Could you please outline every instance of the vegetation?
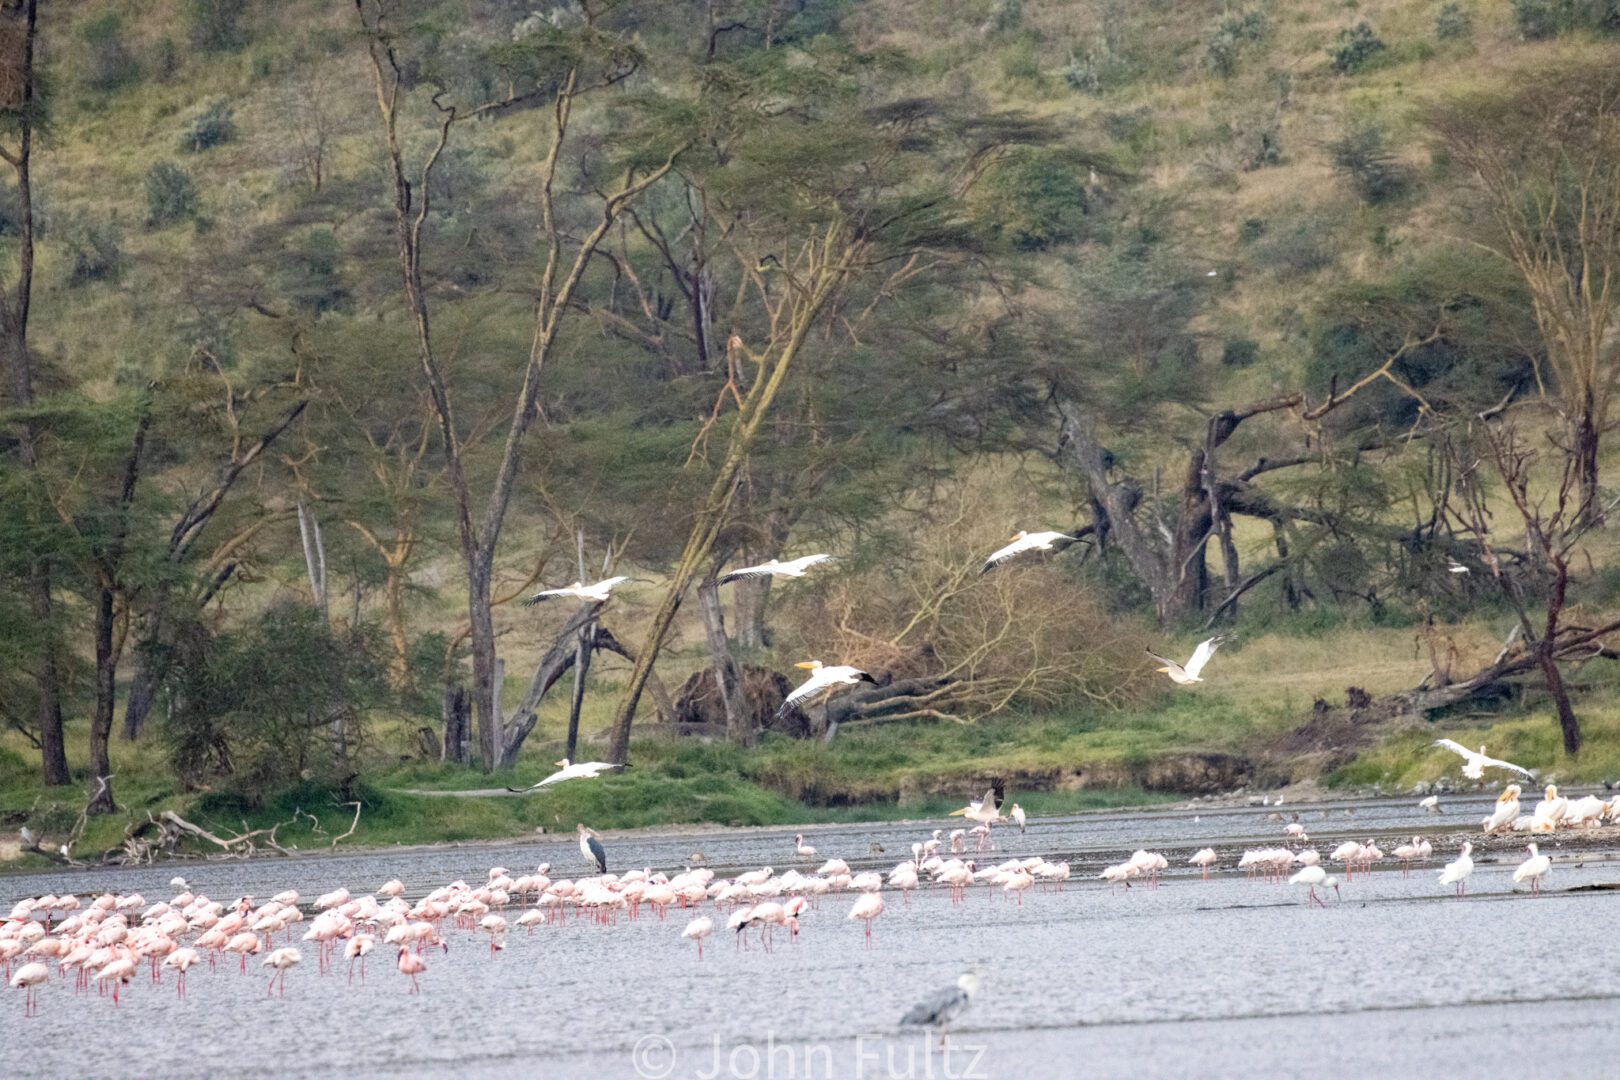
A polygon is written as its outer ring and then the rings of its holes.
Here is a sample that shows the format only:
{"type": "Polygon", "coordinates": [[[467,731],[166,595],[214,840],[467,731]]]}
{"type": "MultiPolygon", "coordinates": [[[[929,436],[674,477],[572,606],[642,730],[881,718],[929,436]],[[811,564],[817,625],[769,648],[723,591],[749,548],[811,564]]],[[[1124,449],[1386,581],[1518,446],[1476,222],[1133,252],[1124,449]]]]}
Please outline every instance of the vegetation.
{"type": "Polygon", "coordinates": [[[506,4],[485,0],[366,0],[356,5],[195,0],[47,5],[25,0],[0,11],[0,815],[95,858],[173,811],[212,828],[285,826],[300,845],[331,842],[362,809],[352,843],[693,821],[757,823],[930,812],[996,775],[1055,810],[1298,775],[1286,754],[1341,709],[1372,735],[1327,769],[1339,783],[1417,783],[1441,767],[1418,752],[1430,729],[1472,723],[1498,749],[1571,780],[1614,778],[1620,575],[1612,516],[1614,392],[1620,379],[1620,8],[1587,0],[1209,5],[793,0],[506,4]],[[778,678],[811,656],[863,665],[880,680],[777,725],[778,678]],[[566,752],[634,762],[629,773],[532,798],[444,799],[411,791],[521,786],[566,752]],[[1172,694],[1144,658],[1231,630],[1205,685],[1172,694]],[[980,576],[980,559],[1019,527],[1071,529],[1086,545],[980,576]],[[727,567],[820,550],[841,556],[801,581],[719,583],[727,567]],[[611,603],[520,605],[538,586],[625,574],[611,603]]]}

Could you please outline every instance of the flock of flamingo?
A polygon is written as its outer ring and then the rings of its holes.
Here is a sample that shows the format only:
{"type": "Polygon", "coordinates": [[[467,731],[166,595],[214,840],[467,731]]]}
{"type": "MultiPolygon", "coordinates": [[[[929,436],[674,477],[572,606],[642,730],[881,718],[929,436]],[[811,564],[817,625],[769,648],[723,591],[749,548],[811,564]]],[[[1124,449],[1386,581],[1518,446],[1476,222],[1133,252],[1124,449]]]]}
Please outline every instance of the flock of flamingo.
{"type": "MultiPolygon", "coordinates": [[[[520,876],[495,866],[480,885],[459,880],[435,887],[412,903],[401,880],[391,880],[369,895],[338,888],[305,904],[296,890],[283,891],[259,904],[247,896],[228,903],[211,899],[176,876],[170,899],[149,904],[141,895],[47,895],[20,900],[0,925],[0,960],[10,986],[25,990],[25,1013],[37,1014],[40,992],[56,977],[81,992],[94,988],[118,1005],[120,991],[141,976],[154,985],[172,971],[177,995],[185,998],[187,970],[205,963],[212,969],[234,957],[245,976],[250,956],[270,972],[265,993],[285,993],[286,974],[305,959],[294,938],[315,951],[320,973],[333,974],[340,950],[348,964],[347,979],[365,978],[365,957],[380,946],[395,952],[395,969],[409,980],[408,993],[420,993],[425,948],[449,949],[448,938],[457,932],[484,937],[491,956],[505,949],[509,932],[582,919],[608,925],[639,918],[645,908],[662,921],[672,907],[693,912],[680,935],[696,944],[698,959],[720,918],[739,948],[747,948],[750,930],[764,951],[773,950],[775,930],[796,942],[802,918],[836,894],[853,895],[846,919],[863,923],[866,948],[871,948],[874,922],[886,912],[885,891],[898,892],[908,908],[912,891],[929,886],[948,889],[952,905],[963,903],[975,884],[1017,899],[1038,886],[1061,890],[1071,876],[1071,864],[1034,855],[983,866],[967,850],[971,838],[977,855],[992,847],[991,824],[1009,821],[1022,830],[1026,816],[1016,805],[1003,817],[992,792],[954,813],[976,823],[975,828],[935,829],[892,869],[855,871],[840,857],[822,860],[801,834],[794,837],[793,857],[806,867],[777,873],[770,865],[723,878],[701,865],[668,875],[645,869],[608,874],[606,853],[595,833],[581,827],[581,852],[594,876],[552,878],[550,863],[520,876]]],[[[1282,830],[1293,845],[1244,851],[1233,869],[1307,888],[1306,903],[1326,906],[1317,890],[1340,889],[1324,864],[1338,862],[1347,881],[1387,858],[1374,841],[1346,841],[1325,857],[1315,849],[1297,817],[1282,830]]],[[[1550,786],[1531,814],[1520,816],[1520,785],[1509,784],[1482,825],[1486,834],[1511,829],[1540,834],[1620,820],[1620,798],[1568,800],[1550,786]]],[[[1164,853],[1138,850],[1126,861],[1106,867],[1096,876],[1113,888],[1140,879],[1153,888],[1171,862],[1164,853]]],[[[1463,842],[1459,856],[1439,871],[1439,885],[1454,887],[1459,900],[1474,869],[1471,843],[1463,842]]],[[[1552,861],[1533,844],[1512,878],[1538,894],[1552,861]]],[[[1417,836],[1392,851],[1404,874],[1433,855],[1431,843],[1417,836]]],[[[1207,879],[1221,857],[1206,846],[1185,860],[1207,879]]],[[[1439,813],[1438,800],[1425,799],[1424,808],[1439,813]]]]}

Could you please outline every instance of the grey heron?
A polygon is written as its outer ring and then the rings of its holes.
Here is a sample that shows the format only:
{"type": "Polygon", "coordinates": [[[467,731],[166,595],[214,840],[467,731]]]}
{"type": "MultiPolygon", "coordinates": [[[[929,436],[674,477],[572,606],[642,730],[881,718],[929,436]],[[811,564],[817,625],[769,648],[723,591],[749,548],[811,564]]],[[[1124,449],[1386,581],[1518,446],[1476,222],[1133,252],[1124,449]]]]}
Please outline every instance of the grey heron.
{"type": "Polygon", "coordinates": [[[598,833],[581,822],[577,826],[580,850],[585,859],[595,865],[599,873],[607,873],[607,858],[598,833]]]}
{"type": "Polygon", "coordinates": [[[971,1005],[973,997],[978,991],[982,978],[982,971],[976,968],[961,974],[953,985],[939,989],[926,997],[905,1013],[899,1023],[904,1026],[938,1027],[940,1033],[940,1046],[944,1045],[948,1035],[948,1025],[971,1005]]]}

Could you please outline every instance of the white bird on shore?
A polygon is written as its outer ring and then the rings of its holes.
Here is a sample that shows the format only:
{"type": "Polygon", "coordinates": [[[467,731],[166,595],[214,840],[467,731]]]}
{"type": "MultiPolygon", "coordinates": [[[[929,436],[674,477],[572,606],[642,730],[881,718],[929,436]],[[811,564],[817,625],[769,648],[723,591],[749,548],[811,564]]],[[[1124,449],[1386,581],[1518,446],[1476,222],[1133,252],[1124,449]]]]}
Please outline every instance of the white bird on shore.
{"type": "Polygon", "coordinates": [[[1528,778],[1534,775],[1531,771],[1506,761],[1487,757],[1483,744],[1477,753],[1450,739],[1443,738],[1435,741],[1432,746],[1445,748],[1461,756],[1465,760],[1462,770],[1464,777],[1477,780],[1482,778],[1484,769],[1490,767],[1502,768],[1519,773],[1528,778]]]}
{"type": "Polygon", "coordinates": [[[1488,834],[1511,825],[1519,815],[1521,807],[1520,801],[1521,787],[1517,784],[1508,784],[1498,797],[1495,810],[1482,821],[1483,831],[1488,834]]]}
{"type": "Polygon", "coordinates": [[[1063,532],[1049,531],[1030,533],[1020,530],[1011,539],[1010,543],[989,555],[980,572],[981,576],[1008,560],[1033,551],[1060,551],[1075,543],[1080,542],[1080,538],[1063,532]]]}
{"type": "Polygon", "coordinates": [[[1455,885],[1456,896],[1460,901],[1465,895],[1465,882],[1474,870],[1474,863],[1471,857],[1472,844],[1464,841],[1461,852],[1457,859],[1445,866],[1439,873],[1439,885],[1455,885]]]}
{"type": "Polygon", "coordinates": [[[1200,643],[1189,660],[1183,665],[1148,650],[1148,655],[1163,665],[1157,670],[1168,675],[1172,681],[1179,685],[1189,685],[1202,681],[1200,673],[1224,641],[1223,636],[1214,636],[1200,643]]]}
{"type": "Polygon", "coordinates": [[[1550,871],[1551,861],[1549,856],[1541,855],[1536,844],[1532,843],[1526,846],[1530,856],[1515,869],[1512,878],[1515,884],[1530,881],[1532,894],[1539,894],[1541,890],[1541,880],[1550,871]]]}
{"type": "Polygon", "coordinates": [[[586,585],[577,580],[569,586],[539,591],[527,598],[522,605],[526,607],[532,606],[553,598],[568,597],[598,603],[605,603],[614,589],[627,582],[641,580],[625,576],[617,576],[586,585]]]}
{"type": "Polygon", "coordinates": [[[696,941],[698,949],[698,958],[702,960],[703,950],[703,939],[713,931],[713,924],[711,919],[707,917],[699,917],[691,920],[681,934],[683,938],[696,941]]]}
{"type": "Polygon", "coordinates": [[[1418,802],[1418,807],[1430,813],[1444,813],[1439,806],[1438,794],[1431,794],[1418,802]]]}
{"type": "Polygon", "coordinates": [[[1569,799],[1559,795],[1555,784],[1546,786],[1543,799],[1534,807],[1532,830],[1543,832],[1552,832],[1563,821],[1569,806],[1569,799]]]}
{"type": "Polygon", "coordinates": [[[818,693],[843,685],[857,685],[862,682],[876,683],[876,679],[866,672],[851,665],[824,666],[819,660],[798,663],[793,666],[812,672],[810,677],[787,695],[778,711],[778,717],[787,714],[818,693]]]}
{"type": "Polygon", "coordinates": [[[802,578],[810,568],[834,560],[833,555],[819,553],[800,557],[786,562],[772,558],[761,564],[735,569],[719,577],[717,584],[722,585],[742,579],[769,578],[802,578]]]}
{"type": "Polygon", "coordinates": [[[1026,827],[1026,815],[1023,809],[1015,802],[1012,806],[1009,815],[1012,821],[1019,829],[1021,833],[1025,831],[1026,827]]]}
{"type": "Polygon", "coordinates": [[[554,763],[560,769],[527,789],[508,788],[507,790],[522,793],[532,792],[551,785],[569,780],[585,778],[596,778],[606,771],[625,768],[623,764],[599,762],[571,762],[567,757],[554,763]]]}

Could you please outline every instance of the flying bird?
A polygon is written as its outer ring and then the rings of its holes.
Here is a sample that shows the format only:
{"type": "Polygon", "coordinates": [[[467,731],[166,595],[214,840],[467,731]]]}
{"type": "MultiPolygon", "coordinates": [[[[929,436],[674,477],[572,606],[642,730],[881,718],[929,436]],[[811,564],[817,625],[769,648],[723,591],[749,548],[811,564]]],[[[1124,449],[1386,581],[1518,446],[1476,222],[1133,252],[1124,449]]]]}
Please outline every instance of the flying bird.
{"type": "Polygon", "coordinates": [[[818,660],[798,663],[793,666],[812,672],[810,677],[787,696],[778,711],[777,716],[784,716],[820,692],[841,685],[856,685],[862,682],[876,683],[876,679],[866,672],[850,665],[825,666],[818,660]]]}
{"type": "Polygon", "coordinates": [[[599,834],[582,823],[578,823],[577,828],[580,849],[583,856],[595,865],[599,873],[607,873],[607,861],[604,847],[601,842],[599,834]]]}
{"type": "Polygon", "coordinates": [[[532,792],[553,784],[580,778],[595,778],[605,771],[625,768],[623,764],[596,762],[585,762],[573,763],[567,757],[554,763],[561,768],[557,771],[528,788],[522,789],[507,787],[508,791],[523,793],[532,792]]]}
{"type": "Polygon", "coordinates": [[[988,825],[1003,820],[999,813],[995,790],[991,788],[980,800],[970,802],[966,807],[950,812],[949,816],[962,816],[970,820],[988,825]]]}
{"type": "Polygon", "coordinates": [[[802,578],[810,568],[833,560],[835,556],[819,553],[800,557],[786,562],[772,558],[761,564],[735,569],[722,576],[716,583],[720,585],[744,579],[767,578],[802,578]]]}
{"type": "Polygon", "coordinates": [[[1183,665],[1148,651],[1148,655],[1163,665],[1156,670],[1168,675],[1172,681],[1179,685],[1189,685],[1202,681],[1200,673],[1226,639],[1222,636],[1217,636],[1205,640],[1198,645],[1190,659],[1183,665]]]}
{"type": "Polygon", "coordinates": [[[1467,574],[1471,572],[1469,567],[1459,562],[1454,558],[1448,558],[1448,571],[1453,574],[1467,574]]]}
{"type": "Polygon", "coordinates": [[[954,985],[942,988],[927,996],[904,1014],[900,1021],[901,1025],[914,1026],[937,1027],[940,1032],[940,1044],[944,1046],[948,1033],[948,1025],[971,1005],[973,997],[978,991],[982,976],[980,969],[973,969],[959,976],[954,985]]]}
{"type": "Polygon", "coordinates": [[[1443,738],[1435,741],[1432,746],[1448,749],[1464,758],[1463,775],[1468,778],[1477,780],[1482,778],[1484,769],[1490,767],[1504,768],[1519,773],[1531,779],[1535,775],[1529,770],[1514,764],[1487,756],[1483,744],[1477,753],[1450,739],[1443,738]]]}
{"type": "Polygon", "coordinates": [[[1010,543],[989,555],[979,573],[984,574],[1002,563],[1025,553],[1036,551],[1060,551],[1083,539],[1057,530],[1031,533],[1020,530],[1011,539],[1010,543]]]}
{"type": "Polygon", "coordinates": [[[565,587],[543,590],[532,595],[523,602],[523,606],[530,607],[555,597],[570,597],[597,603],[605,603],[614,589],[627,582],[645,580],[622,576],[617,576],[586,585],[577,581],[565,587]]]}

